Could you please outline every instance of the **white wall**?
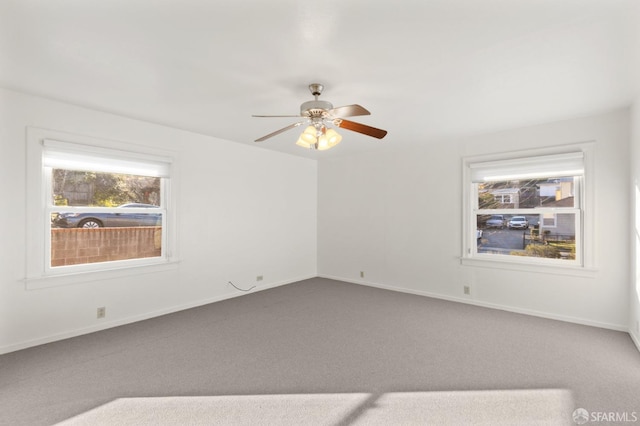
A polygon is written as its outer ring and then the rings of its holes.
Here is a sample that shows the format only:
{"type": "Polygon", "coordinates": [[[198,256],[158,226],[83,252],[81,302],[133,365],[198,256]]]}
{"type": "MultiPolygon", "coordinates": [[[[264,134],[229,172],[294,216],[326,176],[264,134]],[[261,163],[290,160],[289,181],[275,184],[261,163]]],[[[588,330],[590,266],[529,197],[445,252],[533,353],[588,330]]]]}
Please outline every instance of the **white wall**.
{"type": "Polygon", "coordinates": [[[638,96],[631,110],[631,192],[630,196],[631,202],[631,221],[630,225],[631,233],[631,267],[629,317],[629,331],[637,346],[640,350],[640,96],[638,96]]]}
{"type": "MultiPolygon", "coordinates": [[[[625,109],[597,116],[436,143],[425,142],[422,148],[396,152],[391,150],[346,158],[319,160],[318,269],[320,275],[361,283],[582,323],[623,330],[628,328],[629,230],[629,182],[629,111],[625,109]],[[595,239],[596,275],[590,277],[570,276],[468,266],[460,265],[462,213],[461,160],[463,156],[505,152],[595,140],[595,239]],[[463,295],[463,285],[471,285],[471,296],[463,295]]],[[[386,144],[394,144],[391,132],[386,144]]]]}
{"type": "Polygon", "coordinates": [[[319,275],[617,329],[635,328],[640,317],[639,254],[629,261],[629,247],[637,252],[637,240],[629,241],[628,223],[640,227],[640,200],[630,206],[628,194],[638,197],[635,186],[640,179],[640,99],[632,111],[622,110],[597,116],[438,143],[425,143],[423,148],[403,151],[385,150],[345,158],[309,160],[0,89],[0,183],[2,202],[0,221],[3,225],[0,246],[0,353],[121,324],[241,294],[226,283],[230,280],[244,286],[259,284],[258,289],[319,275]],[[34,290],[25,290],[26,227],[25,164],[25,133],[28,125],[119,141],[126,141],[175,151],[180,171],[176,192],[179,198],[178,223],[181,261],[175,269],[158,273],[34,290]],[[596,258],[598,271],[594,277],[579,277],[460,266],[461,236],[461,157],[596,140],[596,258]],[[95,319],[97,306],[107,306],[107,320],[95,319]],[[629,163],[630,127],[634,131],[630,172],[629,163]],[[472,296],[462,295],[462,285],[472,285],[472,296]],[[260,284],[255,281],[256,274],[266,277],[260,284]],[[629,304],[629,281],[633,285],[629,304]]]}
{"type": "Polygon", "coordinates": [[[128,322],[241,294],[226,283],[231,280],[237,285],[247,287],[257,284],[259,289],[317,276],[316,216],[317,212],[317,165],[314,161],[47,100],[0,89],[0,186],[3,207],[0,211],[2,227],[0,250],[0,353],[128,322]],[[34,290],[25,290],[26,229],[25,164],[25,134],[28,125],[105,139],[128,142],[175,151],[178,169],[177,187],[173,191],[178,198],[178,232],[181,263],[168,271],[34,290]],[[107,319],[96,320],[97,306],[107,307],[107,319]],[[264,275],[264,281],[256,282],[256,275],[264,275]]]}

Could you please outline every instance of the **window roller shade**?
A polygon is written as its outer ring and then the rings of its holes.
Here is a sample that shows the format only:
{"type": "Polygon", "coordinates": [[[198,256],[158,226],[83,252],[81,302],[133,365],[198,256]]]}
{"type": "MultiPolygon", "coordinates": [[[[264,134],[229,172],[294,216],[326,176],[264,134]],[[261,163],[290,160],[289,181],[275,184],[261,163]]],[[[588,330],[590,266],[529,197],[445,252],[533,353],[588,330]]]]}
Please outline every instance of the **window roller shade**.
{"type": "Polygon", "coordinates": [[[579,176],[584,174],[584,156],[582,151],[572,153],[516,159],[488,162],[474,163],[469,165],[472,182],[476,183],[492,181],[514,180],[531,178],[575,176],[579,176]]]}
{"type": "Polygon", "coordinates": [[[167,178],[170,174],[171,158],[159,157],[95,147],[51,140],[43,140],[43,166],[59,169],[137,175],[167,178]]]}

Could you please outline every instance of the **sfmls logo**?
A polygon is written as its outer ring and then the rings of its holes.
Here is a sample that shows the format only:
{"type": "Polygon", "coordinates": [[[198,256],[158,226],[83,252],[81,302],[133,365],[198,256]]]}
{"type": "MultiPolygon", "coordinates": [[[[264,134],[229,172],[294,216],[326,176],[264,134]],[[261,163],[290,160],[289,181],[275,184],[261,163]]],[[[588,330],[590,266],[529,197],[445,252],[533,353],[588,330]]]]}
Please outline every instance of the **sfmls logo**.
{"type": "Polygon", "coordinates": [[[593,422],[614,422],[618,423],[629,422],[638,422],[638,416],[636,412],[606,412],[596,411],[589,413],[585,408],[579,408],[574,411],[572,416],[575,423],[579,425],[582,425],[590,421],[593,422]]]}
{"type": "Polygon", "coordinates": [[[636,412],[592,412],[590,418],[592,422],[636,422],[638,419],[636,412]]]}
{"type": "Polygon", "coordinates": [[[589,414],[587,410],[583,408],[577,408],[573,413],[573,419],[576,424],[581,425],[586,423],[589,419],[589,414]]]}

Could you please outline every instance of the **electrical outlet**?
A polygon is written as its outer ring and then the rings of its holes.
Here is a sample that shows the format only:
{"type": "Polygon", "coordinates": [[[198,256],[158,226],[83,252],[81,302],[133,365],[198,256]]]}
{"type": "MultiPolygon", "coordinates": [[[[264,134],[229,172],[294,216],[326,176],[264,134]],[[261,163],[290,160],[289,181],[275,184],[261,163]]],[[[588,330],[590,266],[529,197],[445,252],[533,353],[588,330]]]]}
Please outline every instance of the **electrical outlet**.
{"type": "Polygon", "coordinates": [[[256,277],[256,281],[262,281],[263,279],[263,275],[259,275],[256,277]]]}
{"type": "Polygon", "coordinates": [[[470,286],[466,285],[463,287],[463,291],[465,295],[470,295],[470,286]]]}
{"type": "Polygon", "coordinates": [[[97,317],[98,319],[105,318],[106,316],[106,307],[98,307],[97,310],[97,317]]]}
{"type": "Polygon", "coordinates": [[[363,278],[364,278],[364,271],[360,271],[360,277],[363,278]]]}

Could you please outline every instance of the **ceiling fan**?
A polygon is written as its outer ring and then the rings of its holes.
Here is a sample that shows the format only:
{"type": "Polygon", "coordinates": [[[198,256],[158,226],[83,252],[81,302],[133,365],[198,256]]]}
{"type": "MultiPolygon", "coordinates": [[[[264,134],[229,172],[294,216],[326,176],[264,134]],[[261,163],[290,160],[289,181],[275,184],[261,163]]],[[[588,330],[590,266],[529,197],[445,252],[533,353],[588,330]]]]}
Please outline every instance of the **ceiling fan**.
{"type": "Polygon", "coordinates": [[[340,143],[342,137],[332,128],[327,127],[331,125],[380,139],[386,137],[387,131],[345,119],[343,117],[370,115],[370,112],[363,107],[356,104],[338,107],[334,108],[330,102],[324,101],[318,99],[324,88],[322,84],[313,83],[309,85],[309,90],[316,100],[304,102],[300,107],[300,115],[253,115],[253,117],[300,117],[302,120],[259,138],[254,142],[261,142],[293,128],[306,124],[307,126],[295,144],[307,148],[321,150],[329,149],[340,143]]]}

